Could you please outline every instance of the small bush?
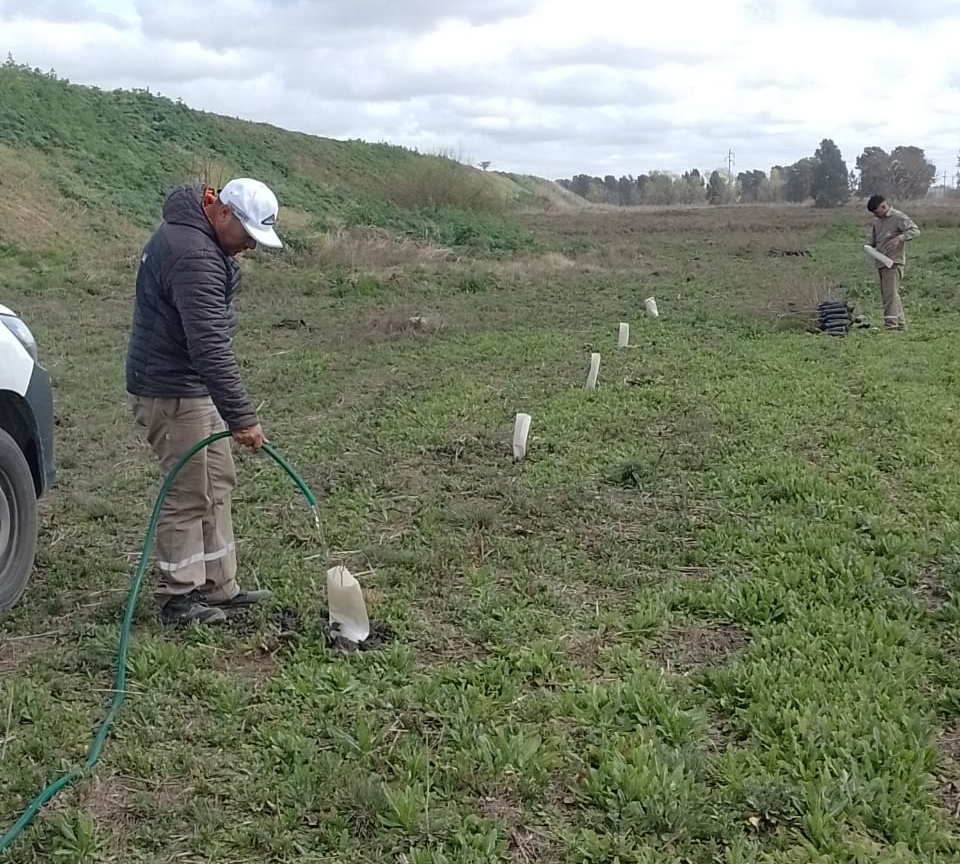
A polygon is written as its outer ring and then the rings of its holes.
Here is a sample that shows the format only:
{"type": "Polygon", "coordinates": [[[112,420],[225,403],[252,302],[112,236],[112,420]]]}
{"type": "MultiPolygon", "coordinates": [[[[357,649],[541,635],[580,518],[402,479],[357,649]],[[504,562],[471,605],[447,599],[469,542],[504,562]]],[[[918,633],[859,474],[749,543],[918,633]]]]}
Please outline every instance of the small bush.
{"type": "Polygon", "coordinates": [[[505,214],[510,204],[507,196],[483,173],[460,163],[446,155],[423,157],[405,167],[404,172],[384,182],[382,193],[386,199],[405,209],[422,209],[455,208],[470,212],[497,215],[505,214]]]}
{"type": "Polygon", "coordinates": [[[775,280],[760,282],[746,291],[742,299],[744,316],[750,319],[761,319],[770,321],[784,327],[811,330],[817,329],[818,305],[825,300],[845,298],[846,292],[814,278],[802,271],[793,272],[785,268],[775,280]]]}

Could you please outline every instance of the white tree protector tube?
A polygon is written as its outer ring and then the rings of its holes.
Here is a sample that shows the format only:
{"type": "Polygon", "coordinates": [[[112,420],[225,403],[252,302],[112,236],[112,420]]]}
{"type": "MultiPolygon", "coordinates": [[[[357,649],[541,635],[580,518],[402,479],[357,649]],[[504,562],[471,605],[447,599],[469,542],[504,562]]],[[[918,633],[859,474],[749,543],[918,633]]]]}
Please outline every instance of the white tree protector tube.
{"type": "Polygon", "coordinates": [[[531,415],[524,413],[517,413],[515,421],[515,425],[513,439],[513,451],[514,459],[518,461],[525,457],[527,449],[527,442],[531,421],[531,415]]]}
{"type": "Polygon", "coordinates": [[[586,384],[586,389],[594,389],[596,386],[600,364],[601,357],[600,353],[595,352],[591,354],[590,367],[586,384]]]}
{"type": "Polygon", "coordinates": [[[650,297],[645,300],[645,306],[647,314],[651,317],[655,318],[659,317],[658,309],[656,301],[654,297],[650,297]]]}
{"type": "Polygon", "coordinates": [[[351,642],[360,643],[367,639],[370,631],[369,622],[360,584],[350,571],[344,565],[327,569],[327,585],[330,626],[339,625],[341,635],[351,642]]]}
{"type": "Polygon", "coordinates": [[[626,348],[629,341],[629,324],[622,322],[619,325],[618,348],[626,348]]]}
{"type": "Polygon", "coordinates": [[[865,244],[863,248],[867,254],[888,268],[892,267],[894,263],[889,257],[880,252],[872,246],[865,244]]]}

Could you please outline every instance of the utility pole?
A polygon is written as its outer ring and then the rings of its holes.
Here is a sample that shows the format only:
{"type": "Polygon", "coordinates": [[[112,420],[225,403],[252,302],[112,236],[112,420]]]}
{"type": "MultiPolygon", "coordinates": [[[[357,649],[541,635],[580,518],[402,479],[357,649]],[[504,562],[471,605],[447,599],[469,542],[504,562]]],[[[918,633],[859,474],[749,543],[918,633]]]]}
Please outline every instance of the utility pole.
{"type": "Polygon", "coordinates": [[[729,148],[728,151],[727,161],[728,167],[728,184],[732,187],[732,170],[735,163],[735,155],[729,148]]]}

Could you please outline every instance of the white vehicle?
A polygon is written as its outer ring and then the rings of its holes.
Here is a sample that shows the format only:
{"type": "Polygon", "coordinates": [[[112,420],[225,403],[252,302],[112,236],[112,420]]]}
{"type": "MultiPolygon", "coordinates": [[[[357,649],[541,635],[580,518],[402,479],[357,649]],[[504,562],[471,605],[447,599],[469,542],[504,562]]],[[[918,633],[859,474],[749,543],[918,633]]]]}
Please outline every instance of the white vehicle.
{"type": "Polygon", "coordinates": [[[20,599],[33,571],[38,532],[38,501],[54,484],[56,475],[53,455],[54,421],[51,379],[39,362],[37,345],[26,323],[8,307],[0,305],[0,610],[9,610],[20,599]]]}

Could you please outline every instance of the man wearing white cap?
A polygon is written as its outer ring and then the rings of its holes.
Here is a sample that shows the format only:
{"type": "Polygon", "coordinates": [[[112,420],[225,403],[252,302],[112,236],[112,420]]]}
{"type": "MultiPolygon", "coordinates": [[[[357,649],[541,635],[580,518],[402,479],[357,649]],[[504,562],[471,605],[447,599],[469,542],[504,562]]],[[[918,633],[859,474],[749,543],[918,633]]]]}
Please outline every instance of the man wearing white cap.
{"type": "MultiPolygon", "coordinates": [[[[187,450],[214,432],[229,429],[238,444],[257,450],[266,441],[257,414],[241,380],[233,348],[236,319],[233,302],[241,280],[236,255],[260,245],[283,248],[275,230],[278,213],[277,196],[262,182],[247,178],[231,180],[219,193],[203,184],[188,184],[175,189],[163,203],[163,222],[144,246],[136,282],[136,295],[126,362],[126,388],[134,419],[145,431],[164,477],[187,450]]],[[[240,590],[236,580],[237,565],[230,503],[236,476],[229,439],[220,439],[188,460],[169,489],[159,517],[156,539],[159,574],[156,596],[163,621],[214,623],[225,620],[225,609],[248,607],[270,597],[269,590],[240,590]]]]}

